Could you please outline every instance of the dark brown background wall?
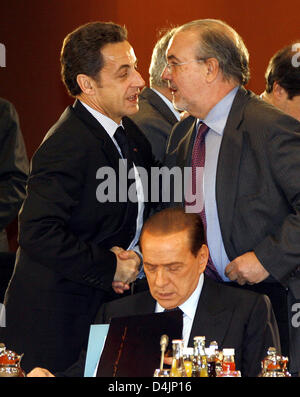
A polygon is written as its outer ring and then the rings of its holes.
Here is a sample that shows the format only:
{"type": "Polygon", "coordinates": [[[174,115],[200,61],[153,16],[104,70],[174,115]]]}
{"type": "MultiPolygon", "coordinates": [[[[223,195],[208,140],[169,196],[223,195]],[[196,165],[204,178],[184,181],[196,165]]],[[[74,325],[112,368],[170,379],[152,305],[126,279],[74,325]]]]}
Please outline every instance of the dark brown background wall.
{"type": "MultiPolygon", "coordinates": [[[[249,1],[239,0],[211,0],[207,1],[191,0],[153,0],[148,2],[141,0],[1,0],[0,9],[0,42],[6,46],[6,68],[0,68],[0,96],[12,101],[17,109],[29,157],[34,153],[49,128],[57,119],[66,106],[74,101],[66,93],[60,78],[59,53],[65,35],[83,23],[96,20],[111,21],[126,25],[129,33],[129,40],[133,46],[139,61],[139,68],[145,80],[148,81],[148,68],[153,46],[157,39],[160,29],[182,24],[194,19],[205,18],[215,18],[224,20],[239,32],[244,39],[250,53],[251,78],[248,88],[259,94],[264,88],[264,72],[269,59],[278,49],[294,40],[300,41],[299,20],[299,0],[255,0],[249,1]]],[[[15,233],[15,224],[10,229],[10,238],[14,246],[15,233]]]]}

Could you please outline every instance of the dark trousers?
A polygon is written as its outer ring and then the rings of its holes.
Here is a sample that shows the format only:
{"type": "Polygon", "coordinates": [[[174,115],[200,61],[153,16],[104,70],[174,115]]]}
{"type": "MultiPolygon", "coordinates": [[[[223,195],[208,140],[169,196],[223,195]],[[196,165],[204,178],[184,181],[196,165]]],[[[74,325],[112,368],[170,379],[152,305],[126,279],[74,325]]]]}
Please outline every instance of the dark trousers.
{"type": "Polygon", "coordinates": [[[246,284],[242,286],[235,282],[230,282],[225,284],[250,290],[259,293],[267,295],[270,299],[277,322],[279,331],[281,346],[282,356],[289,356],[289,336],[288,311],[287,296],[288,292],[281,284],[273,282],[264,282],[252,285],[246,284]]]}

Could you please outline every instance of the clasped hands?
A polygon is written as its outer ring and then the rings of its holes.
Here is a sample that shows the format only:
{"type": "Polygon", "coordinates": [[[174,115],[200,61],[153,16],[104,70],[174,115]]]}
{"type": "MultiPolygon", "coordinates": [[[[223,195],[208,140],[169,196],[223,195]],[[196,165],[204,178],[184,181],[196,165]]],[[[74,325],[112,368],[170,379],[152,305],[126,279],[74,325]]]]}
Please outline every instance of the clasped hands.
{"type": "Polygon", "coordinates": [[[140,262],[140,257],[135,251],[131,250],[125,250],[119,247],[115,246],[110,249],[116,255],[117,261],[117,266],[113,281],[112,283],[112,287],[116,293],[121,294],[126,290],[130,288],[129,284],[136,280],[136,278],[139,272],[140,262]]]}
{"type": "Polygon", "coordinates": [[[232,281],[236,281],[239,285],[250,284],[255,284],[261,282],[269,276],[269,272],[265,269],[253,251],[251,251],[244,254],[236,258],[228,264],[225,270],[225,275],[232,281]]]}

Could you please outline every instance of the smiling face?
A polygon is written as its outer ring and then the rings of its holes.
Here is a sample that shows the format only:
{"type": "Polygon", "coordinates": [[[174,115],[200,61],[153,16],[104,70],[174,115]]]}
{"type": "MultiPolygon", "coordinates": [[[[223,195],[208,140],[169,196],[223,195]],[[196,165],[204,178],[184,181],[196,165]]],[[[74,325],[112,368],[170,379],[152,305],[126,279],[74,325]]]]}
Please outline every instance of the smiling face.
{"type": "Polygon", "coordinates": [[[161,306],[167,309],[175,308],[183,303],[189,298],[196,288],[201,274],[205,269],[208,258],[208,249],[206,245],[202,245],[196,256],[191,253],[190,246],[189,235],[187,229],[172,234],[162,235],[153,235],[146,231],[143,233],[141,244],[144,263],[144,269],[148,282],[151,294],[155,300],[157,300],[161,306]]]}
{"type": "Polygon", "coordinates": [[[96,79],[92,79],[91,77],[85,76],[86,80],[81,85],[83,92],[79,97],[90,106],[113,120],[119,124],[123,116],[129,116],[134,114],[139,110],[138,101],[138,96],[145,83],[138,71],[136,70],[137,62],[133,49],[127,41],[116,43],[108,44],[103,47],[101,51],[104,62],[104,66],[99,73],[96,79]],[[90,86],[83,87],[89,82],[90,86]]]}

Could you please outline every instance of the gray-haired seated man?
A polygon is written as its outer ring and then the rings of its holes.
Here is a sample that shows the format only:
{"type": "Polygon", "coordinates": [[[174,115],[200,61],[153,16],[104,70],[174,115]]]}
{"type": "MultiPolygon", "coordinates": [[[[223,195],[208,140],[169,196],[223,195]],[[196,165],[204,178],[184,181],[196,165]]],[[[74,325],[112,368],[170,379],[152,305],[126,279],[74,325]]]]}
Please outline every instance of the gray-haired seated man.
{"type": "MultiPolygon", "coordinates": [[[[205,335],[208,343],[216,339],[220,348],[227,347],[235,348],[236,368],[241,371],[242,376],[257,376],[260,371],[261,360],[265,357],[268,347],[274,346],[280,351],[279,335],[275,318],[269,299],[264,295],[224,285],[211,279],[204,274],[209,255],[208,247],[205,243],[205,235],[202,222],[199,215],[185,212],[180,208],[169,208],[155,214],[146,221],[143,228],[140,241],[144,262],[144,269],[149,285],[149,290],[104,304],[100,309],[97,316],[96,323],[109,323],[111,318],[125,316],[158,312],[178,307],[183,311],[183,327],[182,336],[186,346],[192,346],[194,336],[205,335]]],[[[56,374],[56,376],[83,376],[86,354],[83,350],[77,363],[63,373],[56,374]]],[[[47,369],[35,368],[27,376],[53,376],[47,369]]]]}

